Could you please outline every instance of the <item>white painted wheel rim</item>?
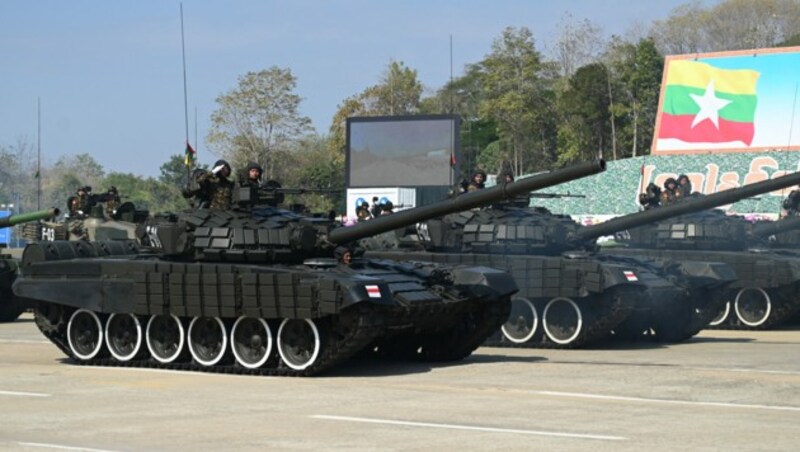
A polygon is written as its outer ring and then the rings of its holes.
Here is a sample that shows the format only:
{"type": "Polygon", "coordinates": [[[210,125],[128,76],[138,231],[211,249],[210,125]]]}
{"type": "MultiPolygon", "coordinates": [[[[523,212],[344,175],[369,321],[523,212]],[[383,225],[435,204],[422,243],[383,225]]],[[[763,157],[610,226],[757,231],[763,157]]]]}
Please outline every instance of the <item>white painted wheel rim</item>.
{"type": "Polygon", "coordinates": [[[716,320],[712,320],[709,324],[711,326],[717,326],[723,323],[728,317],[730,313],[731,303],[726,301],[724,310],[722,315],[716,320]]]}
{"type": "Polygon", "coordinates": [[[173,362],[179,357],[184,347],[185,339],[185,334],[183,326],[177,316],[173,315],[158,315],[150,317],[146,329],[146,341],[148,349],[152,357],[161,363],[166,364],[173,362]],[[151,338],[151,329],[154,319],[165,317],[172,319],[175,324],[177,325],[179,334],[179,339],[176,350],[172,355],[166,356],[161,356],[158,351],[154,348],[151,338]]]}
{"type": "Polygon", "coordinates": [[[67,338],[70,349],[75,356],[82,360],[92,360],[100,351],[104,343],[103,340],[103,327],[97,314],[92,311],[85,309],[79,309],[71,315],[67,328],[67,338]],[[76,318],[81,315],[88,315],[93,319],[97,329],[97,333],[96,344],[92,350],[88,353],[83,353],[76,349],[75,344],[73,341],[73,326],[76,318]]]}
{"type": "Polygon", "coordinates": [[[105,334],[106,346],[113,357],[119,361],[125,362],[134,358],[139,352],[142,342],[142,330],[141,325],[137,317],[131,314],[111,314],[106,323],[105,330],[105,334]],[[135,346],[133,350],[126,355],[117,350],[112,337],[112,330],[111,326],[114,324],[114,320],[124,316],[128,316],[133,319],[135,325],[136,337],[135,346]]]}
{"type": "Polygon", "coordinates": [[[314,363],[318,357],[321,347],[320,337],[318,329],[314,322],[310,319],[287,319],[289,318],[283,320],[279,328],[277,336],[277,347],[281,358],[283,362],[292,369],[300,371],[305,369],[314,364],[314,363]],[[292,362],[292,358],[286,355],[288,352],[284,350],[284,344],[282,342],[282,337],[287,325],[292,321],[305,321],[310,327],[314,336],[314,349],[311,357],[305,363],[298,363],[292,362]]]}
{"type": "Polygon", "coordinates": [[[195,317],[191,322],[188,329],[188,343],[190,352],[195,361],[204,366],[212,366],[218,363],[224,356],[227,346],[227,332],[223,321],[218,317],[195,317]],[[217,353],[211,359],[206,359],[200,356],[198,347],[193,340],[192,337],[193,328],[197,325],[197,321],[203,319],[209,319],[209,318],[215,321],[220,330],[222,343],[217,353]]]}
{"type": "Polygon", "coordinates": [[[542,319],[544,330],[548,338],[554,342],[561,345],[567,345],[576,339],[581,334],[583,320],[581,311],[575,302],[569,298],[557,297],[548,302],[543,312],[542,319]],[[568,339],[560,339],[555,337],[548,326],[547,318],[549,309],[557,302],[567,302],[577,314],[577,324],[574,332],[568,339]]]}
{"type": "MultiPolygon", "coordinates": [[[[513,343],[520,344],[528,342],[536,333],[538,326],[539,320],[537,312],[532,302],[526,298],[512,298],[512,313],[513,311],[513,304],[517,304],[518,306],[523,305],[522,309],[527,308],[532,314],[532,324],[530,332],[522,338],[516,338],[511,336],[505,324],[501,326],[501,331],[506,339],[513,343]]],[[[511,316],[514,314],[510,314],[509,318],[509,322],[512,321],[511,316]]]]}
{"type": "Polygon", "coordinates": [[[271,355],[272,351],[272,335],[271,330],[267,322],[262,318],[251,318],[242,316],[238,318],[232,327],[230,336],[231,348],[237,363],[246,368],[251,369],[259,368],[265,364],[271,355]],[[245,319],[258,321],[263,328],[266,338],[265,355],[255,362],[251,362],[247,360],[241,355],[237,349],[235,336],[238,328],[245,319]]]}
{"type": "Polygon", "coordinates": [[[752,327],[757,327],[765,323],[769,318],[771,314],[771,300],[768,294],[762,288],[746,288],[741,290],[740,290],[735,299],[734,305],[736,314],[739,320],[746,325],[752,327]],[[739,303],[742,295],[749,290],[754,290],[762,295],[764,300],[766,301],[766,309],[764,315],[758,320],[754,322],[747,320],[742,316],[739,303]]]}

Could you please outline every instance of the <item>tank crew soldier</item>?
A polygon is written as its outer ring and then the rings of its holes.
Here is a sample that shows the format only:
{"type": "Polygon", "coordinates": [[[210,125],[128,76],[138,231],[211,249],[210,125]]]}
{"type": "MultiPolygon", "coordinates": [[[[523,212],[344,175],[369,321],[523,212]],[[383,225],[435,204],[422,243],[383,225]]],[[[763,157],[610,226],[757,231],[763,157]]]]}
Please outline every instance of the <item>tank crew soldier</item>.
{"type": "Polygon", "coordinates": [[[661,194],[661,205],[664,206],[674,203],[682,199],[682,193],[678,187],[677,181],[673,178],[668,178],[664,184],[664,188],[661,194]]]}
{"type": "Polygon", "coordinates": [[[473,174],[471,178],[470,182],[467,188],[467,192],[471,192],[479,190],[485,188],[486,174],[483,170],[476,170],[473,174]]]}
{"type": "Polygon", "coordinates": [[[70,196],[67,201],[67,218],[74,219],[81,218],[85,216],[84,212],[81,209],[81,202],[79,196],[70,196]]]}
{"type": "Polygon", "coordinates": [[[651,182],[647,187],[644,193],[639,194],[639,203],[647,210],[661,206],[660,205],[661,189],[655,184],[651,182]]]}
{"type": "Polygon", "coordinates": [[[76,191],[77,197],[79,201],[79,210],[84,213],[88,213],[90,209],[94,204],[91,194],[92,188],[91,186],[81,186],[76,191]]]}
{"type": "Polygon", "coordinates": [[[182,194],[186,198],[194,197],[197,200],[192,204],[196,207],[206,207],[214,209],[218,209],[227,210],[231,208],[234,183],[228,178],[231,174],[231,166],[224,160],[218,160],[214,165],[210,172],[202,171],[195,171],[193,175],[194,182],[193,187],[183,190],[182,194]]]}
{"type": "Polygon", "coordinates": [[[353,253],[351,249],[347,247],[343,246],[339,246],[335,248],[334,253],[336,259],[338,263],[346,266],[350,265],[352,261],[353,253]]]}
{"type": "Polygon", "coordinates": [[[373,196],[372,201],[372,205],[370,208],[370,212],[373,218],[376,218],[381,215],[382,209],[382,207],[379,202],[379,198],[377,196],[373,196]]]}
{"type": "Polygon", "coordinates": [[[677,182],[678,184],[678,188],[681,192],[681,197],[686,198],[692,195],[692,185],[690,179],[685,174],[681,174],[678,178],[677,182]]]}
{"type": "Polygon", "coordinates": [[[261,180],[263,173],[263,168],[259,164],[254,162],[250,162],[246,167],[242,185],[248,185],[258,187],[261,185],[261,180]]]}
{"type": "Polygon", "coordinates": [[[800,185],[798,188],[794,190],[793,189],[784,201],[783,200],[782,207],[786,212],[786,216],[795,216],[800,215],[800,185]]]}
{"type": "Polygon", "coordinates": [[[121,199],[119,195],[118,190],[115,186],[111,186],[108,190],[106,194],[102,195],[102,199],[105,203],[105,207],[106,213],[110,216],[115,215],[117,210],[121,204],[121,199]]]}
{"type": "Polygon", "coordinates": [[[514,181],[514,176],[512,171],[510,170],[503,170],[498,174],[497,179],[497,183],[509,183],[514,181]]]}

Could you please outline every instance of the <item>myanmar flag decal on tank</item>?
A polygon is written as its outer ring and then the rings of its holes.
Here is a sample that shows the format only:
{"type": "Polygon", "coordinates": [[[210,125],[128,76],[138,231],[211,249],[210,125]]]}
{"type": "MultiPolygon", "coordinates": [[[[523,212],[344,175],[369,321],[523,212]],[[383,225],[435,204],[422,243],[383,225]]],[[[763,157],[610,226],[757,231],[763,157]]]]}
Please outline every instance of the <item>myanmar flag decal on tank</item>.
{"type": "Polygon", "coordinates": [[[760,73],[751,69],[722,69],[707,63],[688,60],[672,61],[666,76],[658,138],[673,138],[689,143],[710,143],[741,142],[750,147],[755,133],[755,115],[757,104],[757,83],[760,73]]]}

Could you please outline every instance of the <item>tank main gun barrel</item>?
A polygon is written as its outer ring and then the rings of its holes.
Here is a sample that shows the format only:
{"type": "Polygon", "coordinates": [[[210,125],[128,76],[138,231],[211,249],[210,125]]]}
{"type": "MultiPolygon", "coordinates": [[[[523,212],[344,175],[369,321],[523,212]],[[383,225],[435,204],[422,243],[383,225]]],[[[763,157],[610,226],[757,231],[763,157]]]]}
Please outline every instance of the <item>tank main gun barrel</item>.
{"type": "Polygon", "coordinates": [[[758,195],[774,191],[794,185],[800,184],[800,173],[793,173],[773,179],[751,184],[705,196],[687,198],[677,203],[615,218],[599,224],[581,228],[575,233],[575,237],[580,240],[591,240],[600,237],[680,215],[697,212],[714,208],[758,195]]]}
{"type": "Polygon", "coordinates": [[[0,228],[4,228],[27,222],[50,219],[57,216],[60,212],[58,208],[47,209],[38,211],[21,214],[12,215],[4,218],[0,218],[0,228]]]}
{"type": "Polygon", "coordinates": [[[756,237],[765,237],[793,230],[800,229],[800,216],[792,216],[773,222],[759,222],[752,230],[752,235],[756,237]]]}
{"type": "Polygon", "coordinates": [[[453,198],[437,202],[432,204],[377,217],[350,227],[342,227],[332,230],[328,235],[328,241],[335,244],[350,242],[449,214],[487,205],[512,198],[521,194],[545,188],[572,180],[599,173],[605,170],[605,160],[595,160],[588,162],[494,186],[490,188],[463,194],[453,198]]]}

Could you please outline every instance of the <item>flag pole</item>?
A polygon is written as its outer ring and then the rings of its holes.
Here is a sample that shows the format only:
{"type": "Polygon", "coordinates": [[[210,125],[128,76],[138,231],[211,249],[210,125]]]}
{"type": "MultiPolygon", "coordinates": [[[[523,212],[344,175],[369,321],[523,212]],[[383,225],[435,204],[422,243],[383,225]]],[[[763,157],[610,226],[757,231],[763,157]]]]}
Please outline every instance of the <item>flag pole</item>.
{"type": "Polygon", "coordinates": [[[37,185],[37,211],[41,210],[41,141],[41,108],[40,97],[37,97],[37,169],[36,173],[37,185]]]}

